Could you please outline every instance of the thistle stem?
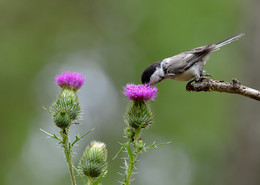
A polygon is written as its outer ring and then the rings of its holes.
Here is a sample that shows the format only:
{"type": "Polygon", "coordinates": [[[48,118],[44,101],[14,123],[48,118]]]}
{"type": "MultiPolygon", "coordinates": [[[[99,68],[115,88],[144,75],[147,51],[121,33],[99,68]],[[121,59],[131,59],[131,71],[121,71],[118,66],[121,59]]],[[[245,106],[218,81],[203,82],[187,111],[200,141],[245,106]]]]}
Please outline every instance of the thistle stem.
{"type": "Polygon", "coordinates": [[[125,185],[129,185],[130,183],[130,181],[132,173],[134,166],[134,164],[138,155],[138,153],[137,153],[133,155],[133,161],[129,163],[128,174],[126,178],[126,182],[125,185]]]}
{"type": "Polygon", "coordinates": [[[72,184],[72,185],[76,185],[76,182],[73,171],[73,167],[71,159],[72,158],[71,153],[71,148],[69,142],[68,136],[67,134],[68,130],[66,129],[64,129],[62,134],[63,138],[64,154],[65,152],[66,159],[69,169],[70,176],[72,184]]]}
{"type": "Polygon", "coordinates": [[[129,185],[130,184],[130,180],[132,175],[132,172],[134,168],[134,165],[136,162],[137,157],[140,151],[138,148],[138,140],[141,129],[142,128],[137,128],[139,129],[136,129],[134,141],[133,140],[134,148],[134,154],[133,152],[132,160],[130,160],[130,157],[132,156],[127,156],[129,157],[128,162],[129,160],[129,167],[127,171],[128,171],[127,175],[125,179],[125,185],[129,185]]]}
{"type": "Polygon", "coordinates": [[[93,180],[89,177],[88,176],[87,185],[92,185],[93,184],[93,180]]]}

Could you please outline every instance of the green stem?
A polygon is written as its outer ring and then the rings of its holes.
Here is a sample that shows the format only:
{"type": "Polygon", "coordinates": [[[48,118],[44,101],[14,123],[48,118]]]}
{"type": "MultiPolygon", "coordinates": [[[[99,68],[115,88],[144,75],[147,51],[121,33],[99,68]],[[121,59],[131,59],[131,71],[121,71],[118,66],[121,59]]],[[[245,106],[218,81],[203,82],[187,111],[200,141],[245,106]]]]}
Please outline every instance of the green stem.
{"type": "MultiPolygon", "coordinates": [[[[133,145],[134,143],[134,147],[133,160],[129,160],[131,159],[127,160],[129,161],[129,166],[127,175],[125,181],[125,185],[129,185],[130,184],[130,180],[132,175],[132,172],[134,168],[134,165],[136,162],[137,157],[140,151],[138,148],[138,140],[141,129],[142,128],[140,128],[136,129],[136,131],[134,140],[133,145]]],[[[129,156],[128,156],[129,158],[131,157],[129,156]]]]}
{"type": "Polygon", "coordinates": [[[71,159],[72,158],[71,153],[71,148],[69,143],[69,139],[67,134],[68,130],[66,129],[64,129],[62,135],[63,137],[64,151],[66,158],[69,169],[70,176],[72,184],[72,185],[76,185],[76,182],[73,171],[73,167],[71,159]]]}
{"type": "Polygon", "coordinates": [[[93,184],[93,180],[89,177],[88,178],[87,185],[92,185],[93,184]]]}
{"type": "Polygon", "coordinates": [[[134,153],[133,160],[133,161],[129,163],[128,174],[126,178],[126,182],[125,185],[129,185],[130,183],[130,181],[133,169],[134,169],[134,165],[136,161],[136,159],[138,155],[138,153],[136,153],[135,155],[134,153]]]}

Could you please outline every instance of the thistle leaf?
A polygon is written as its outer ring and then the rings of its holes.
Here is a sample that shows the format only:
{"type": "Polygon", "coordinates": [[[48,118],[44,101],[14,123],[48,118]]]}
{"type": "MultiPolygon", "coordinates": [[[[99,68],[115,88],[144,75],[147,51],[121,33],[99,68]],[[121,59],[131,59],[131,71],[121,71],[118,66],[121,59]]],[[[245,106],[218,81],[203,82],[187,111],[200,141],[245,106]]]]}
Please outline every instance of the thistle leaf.
{"type": "Polygon", "coordinates": [[[94,128],[92,129],[91,130],[87,132],[83,135],[80,137],[76,136],[76,138],[72,144],[71,145],[72,148],[76,143],[82,139],[87,135],[94,130],[94,128]]]}
{"type": "Polygon", "coordinates": [[[133,161],[133,154],[130,146],[129,144],[127,150],[129,158],[129,163],[132,163],[133,161]]]}
{"type": "Polygon", "coordinates": [[[40,128],[41,131],[48,135],[48,136],[61,142],[62,140],[55,135],[56,134],[51,134],[44,130],[40,128]]]}
{"type": "Polygon", "coordinates": [[[167,142],[157,144],[153,143],[153,144],[144,148],[144,150],[150,149],[153,148],[158,148],[159,146],[171,143],[171,141],[167,142]]]}
{"type": "Polygon", "coordinates": [[[112,160],[113,160],[119,156],[117,155],[119,155],[124,151],[126,147],[129,143],[129,141],[123,144],[122,145],[120,149],[117,153],[113,158],[112,160]]]}

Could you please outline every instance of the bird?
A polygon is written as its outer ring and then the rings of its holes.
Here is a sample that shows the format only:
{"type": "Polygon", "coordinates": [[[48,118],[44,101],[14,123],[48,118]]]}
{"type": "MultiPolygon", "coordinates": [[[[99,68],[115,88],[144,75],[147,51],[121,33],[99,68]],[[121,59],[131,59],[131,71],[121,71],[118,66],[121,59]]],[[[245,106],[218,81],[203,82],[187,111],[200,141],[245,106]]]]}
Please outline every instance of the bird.
{"type": "Polygon", "coordinates": [[[236,35],[235,35],[215,44],[210,44],[192,49],[181,53],[158,62],[153,63],[144,70],[142,74],[141,79],[142,84],[154,85],[164,80],[168,79],[172,79],[178,81],[188,81],[192,82],[195,81],[199,81],[201,77],[208,76],[212,76],[208,74],[205,74],[204,67],[212,52],[219,50],[223,46],[235,41],[242,37],[245,34],[241,33],[236,35]]]}

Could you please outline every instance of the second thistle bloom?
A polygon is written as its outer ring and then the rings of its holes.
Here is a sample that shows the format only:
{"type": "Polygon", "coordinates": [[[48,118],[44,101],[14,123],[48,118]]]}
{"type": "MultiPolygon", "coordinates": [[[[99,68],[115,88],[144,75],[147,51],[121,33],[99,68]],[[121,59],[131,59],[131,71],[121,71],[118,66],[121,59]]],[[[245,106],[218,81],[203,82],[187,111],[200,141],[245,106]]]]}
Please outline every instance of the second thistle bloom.
{"type": "Polygon", "coordinates": [[[132,131],[131,137],[127,131],[127,137],[133,140],[133,137],[135,133],[135,129],[145,128],[146,127],[152,123],[152,113],[147,102],[149,100],[154,100],[157,95],[157,88],[152,86],[147,85],[143,85],[127,84],[124,88],[123,93],[131,100],[132,100],[129,105],[127,111],[125,115],[125,121],[128,125],[129,127],[128,131],[133,130],[132,131]]]}
{"type": "Polygon", "coordinates": [[[123,87],[123,91],[124,95],[128,97],[129,99],[137,101],[141,101],[155,100],[155,98],[157,95],[157,91],[158,91],[157,87],[146,85],[137,85],[130,83],[123,87]]]}

